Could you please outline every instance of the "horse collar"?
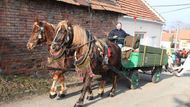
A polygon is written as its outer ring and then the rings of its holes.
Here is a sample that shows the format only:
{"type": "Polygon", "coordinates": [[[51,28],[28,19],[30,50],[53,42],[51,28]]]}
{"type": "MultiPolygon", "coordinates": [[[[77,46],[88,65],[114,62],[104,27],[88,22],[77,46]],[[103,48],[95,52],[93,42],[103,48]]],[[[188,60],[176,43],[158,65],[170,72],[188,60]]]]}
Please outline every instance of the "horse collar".
{"type": "Polygon", "coordinates": [[[92,48],[93,48],[92,43],[93,36],[92,35],[89,31],[86,30],[87,37],[89,42],[88,45],[88,50],[85,54],[85,56],[84,54],[80,60],[77,60],[76,55],[77,50],[75,53],[75,58],[76,62],[75,60],[75,65],[82,65],[85,61],[91,52],[92,48]]]}

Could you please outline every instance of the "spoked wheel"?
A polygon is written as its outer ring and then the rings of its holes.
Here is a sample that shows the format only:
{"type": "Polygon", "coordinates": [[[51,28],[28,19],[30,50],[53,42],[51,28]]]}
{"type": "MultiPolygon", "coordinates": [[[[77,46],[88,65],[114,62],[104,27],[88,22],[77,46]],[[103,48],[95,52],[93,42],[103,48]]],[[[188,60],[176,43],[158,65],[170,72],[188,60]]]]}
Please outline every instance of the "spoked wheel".
{"type": "Polygon", "coordinates": [[[133,71],[132,70],[130,77],[130,87],[128,88],[133,89],[137,89],[139,86],[139,74],[137,70],[133,71]]]}
{"type": "Polygon", "coordinates": [[[155,83],[159,82],[161,78],[161,76],[160,78],[162,68],[161,67],[157,67],[153,70],[152,75],[152,82],[155,83]]]}

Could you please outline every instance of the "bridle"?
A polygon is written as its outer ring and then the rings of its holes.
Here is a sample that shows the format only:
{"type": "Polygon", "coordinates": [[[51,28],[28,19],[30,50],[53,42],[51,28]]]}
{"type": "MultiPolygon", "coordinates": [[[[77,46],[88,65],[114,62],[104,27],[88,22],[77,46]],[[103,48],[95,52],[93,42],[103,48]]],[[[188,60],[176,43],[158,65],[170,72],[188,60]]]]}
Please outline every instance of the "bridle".
{"type": "Polygon", "coordinates": [[[71,45],[73,41],[73,35],[74,37],[73,32],[73,28],[71,27],[69,27],[66,29],[67,33],[64,39],[64,41],[62,45],[63,48],[65,45],[66,48],[71,47],[71,45]]]}
{"type": "Polygon", "coordinates": [[[52,49],[52,45],[60,45],[59,47],[61,47],[57,50],[62,50],[58,55],[54,56],[52,52],[50,50],[50,53],[54,60],[60,59],[60,58],[66,54],[67,50],[67,48],[71,47],[71,46],[73,39],[73,32],[72,27],[69,27],[65,29],[66,33],[66,34],[62,41],[64,41],[60,44],[57,42],[56,41],[57,37],[58,39],[58,33],[60,32],[61,28],[61,26],[57,31],[56,36],[55,36],[53,41],[52,42],[51,47],[52,49]]]}
{"type": "Polygon", "coordinates": [[[65,29],[66,33],[66,34],[62,41],[63,41],[61,44],[57,43],[56,40],[58,37],[58,33],[60,32],[61,28],[62,27],[60,27],[57,32],[55,37],[54,38],[53,42],[51,43],[53,44],[60,45],[61,48],[66,47],[66,48],[71,47],[71,45],[73,41],[73,28],[72,27],[68,27],[65,29]]]}
{"type": "Polygon", "coordinates": [[[40,41],[45,40],[45,33],[44,35],[45,31],[45,27],[43,26],[45,26],[44,22],[40,22],[41,26],[39,25],[33,25],[39,28],[40,29],[36,32],[34,33],[38,33],[37,36],[40,41]]]}

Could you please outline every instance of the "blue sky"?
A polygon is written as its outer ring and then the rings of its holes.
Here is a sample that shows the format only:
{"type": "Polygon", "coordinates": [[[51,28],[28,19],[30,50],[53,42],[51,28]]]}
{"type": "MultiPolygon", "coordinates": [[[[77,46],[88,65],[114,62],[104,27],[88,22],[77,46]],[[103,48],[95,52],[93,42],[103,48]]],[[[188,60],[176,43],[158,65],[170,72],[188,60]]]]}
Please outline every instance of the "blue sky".
{"type": "MultiPolygon", "coordinates": [[[[179,22],[183,24],[184,25],[190,25],[190,5],[185,5],[187,6],[182,6],[166,7],[153,7],[156,11],[162,15],[166,21],[166,26],[169,27],[175,26],[178,21],[179,24],[179,22]],[[178,10],[180,11],[169,12],[167,11],[177,10],[175,9],[179,9],[181,8],[186,8],[188,9],[178,10]]],[[[151,6],[160,5],[169,5],[182,4],[186,4],[186,3],[190,4],[190,0],[146,0],[151,6]]]]}

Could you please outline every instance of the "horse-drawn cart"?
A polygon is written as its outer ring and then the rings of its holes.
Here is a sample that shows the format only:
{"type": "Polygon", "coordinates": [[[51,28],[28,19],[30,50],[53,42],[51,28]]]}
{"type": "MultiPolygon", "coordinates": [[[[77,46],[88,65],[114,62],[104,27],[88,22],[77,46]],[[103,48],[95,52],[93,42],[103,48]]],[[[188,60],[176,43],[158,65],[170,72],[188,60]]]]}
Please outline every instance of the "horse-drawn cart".
{"type": "Polygon", "coordinates": [[[162,70],[162,66],[166,65],[168,61],[168,56],[167,58],[166,50],[164,49],[147,46],[143,45],[139,45],[140,40],[139,42],[135,37],[130,36],[125,39],[127,40],[124,47],[120,50],[122,50],[122,56],[121,61],[122,67],[122,71],[118,71],[120,75],[126,78],[130,81],[130,85],[129,88],[134,89],[138,88],[139,84],[139,73],[147,74],[151,75],[151,78],[153,83],[157,83],[160,79],[160,75],[162,70]]]}

